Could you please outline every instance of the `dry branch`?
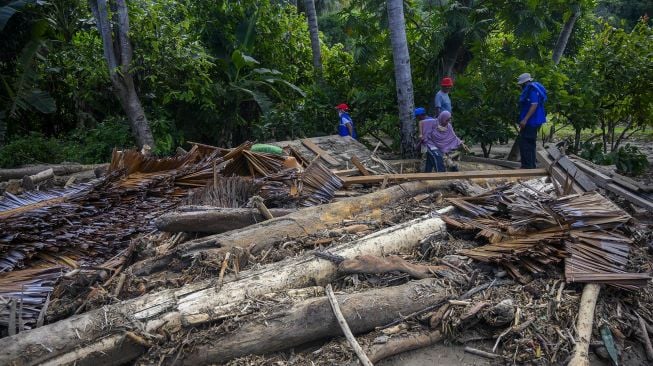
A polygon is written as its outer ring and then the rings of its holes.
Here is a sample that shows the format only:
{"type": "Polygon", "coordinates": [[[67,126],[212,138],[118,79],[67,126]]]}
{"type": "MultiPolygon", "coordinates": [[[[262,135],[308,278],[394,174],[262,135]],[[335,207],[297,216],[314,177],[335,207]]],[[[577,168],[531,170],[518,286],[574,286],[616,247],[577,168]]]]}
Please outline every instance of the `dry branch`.
{"type": "Polygon", "coordinates": [[[342,313],[336,297],[330,283],[326,287],[326,293],[330,303],[331,307],[340,327],[346,338],[348,342],[356,354],[360,361],[364,366],[374,366],[372,364],[352,333],[350,328],[345,318],[342,313]]]}

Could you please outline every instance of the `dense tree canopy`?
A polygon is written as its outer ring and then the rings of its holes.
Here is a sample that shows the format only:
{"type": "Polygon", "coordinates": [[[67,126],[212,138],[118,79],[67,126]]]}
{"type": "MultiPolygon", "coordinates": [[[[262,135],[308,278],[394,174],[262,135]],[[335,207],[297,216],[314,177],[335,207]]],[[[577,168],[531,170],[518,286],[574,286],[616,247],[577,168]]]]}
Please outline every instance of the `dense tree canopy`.
{"type": "MultiPolygon", "coordinates": [[[[334,105],[346,101],[350,106],[360,135],[393,136],[398,149],[400,127],[388,14],[385,0],[314,0],[320,39],[321,77],[316,77],[305,1],[228,1],[150,0],[127,3],[133,56],[127,68],[153,134],[157,153],[167,153],[186,140],[229,146],[245,140],[288,139],[336,132],[334,105]]],[[[579,132],[587,128],[601,133],[606,151],[617,148],[630,132],[652,124],[653,57],[650,2],[643,1],[443,0],[410,0],[403,3],[415,105],[432,108],[438,81],[443,76],[453,76],[454,124],[466,140],[483,145],[486,150],[513,137],[517,113],[516,75],[529,71],[549,89],[547,134],[567,124],[579,132]]],[[[90,162],[106,160],[112,148],[136,145],[125,110],[111,82],[100,34],[87,0],[1,0],[0,17],[0,166],[63,160],[90,162]]],[[[111,17],[118,11],[109,2],[111,17]]]]}

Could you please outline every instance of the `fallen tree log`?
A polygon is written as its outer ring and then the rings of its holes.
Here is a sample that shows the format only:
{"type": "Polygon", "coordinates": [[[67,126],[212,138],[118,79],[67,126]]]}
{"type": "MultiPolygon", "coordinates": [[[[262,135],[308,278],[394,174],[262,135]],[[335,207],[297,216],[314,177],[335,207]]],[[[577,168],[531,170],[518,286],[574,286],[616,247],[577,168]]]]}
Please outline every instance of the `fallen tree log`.
{"type": "Polygon", "coordinates": [[[54,169],[50,168],[33,175],[25,175],[22,179],[22,185],[23,189],[28,190],[34,190],[38,184],[45,181],[54,178],[54,169]]]}
{"type": "Polygon", "coordinates": [[[370,346],[366,352],[369,356],[371,362],[375,363],[379,361],[401,353],[405,352],[430,346],[439,342],[444,338],[442,334],[438,329],[433,331],[425,332],[414,334],[399,335],[391,338],[387,343],[370,346]]]}
{"type": "Polygon", "coordinates": [[[338,271],[342,273],[356,273],[360,274],[377,273],[385,273],[397,271],[409,274],[412,278],[422,279],[432,277],[439,272],[451,270],[445,266],[434,266],[415,264],[406,261],[400,257],[395,255],[386,257],[381,257],[369,255],[362,255],[352,259],[347,259],[341,262],[338,267],[338,271]]]}
{"type": "MultiPolygon", "coordinates": [[[[266,220],[256,208],[222,208],[216,207],[207,209],[193,211],[181,210],[164,214],[156,219],[154,223],[158,230],[169,232],[189,232],[222,233],[231,230],[235,230],[261,222],[266,220]]],[[[278,217],[285,216],[298,210],[295,209],[288,209],[272,208],[270,211],[274,217],[278,217]]]]}
{"type": "Polygon", "coordinates": [[[56,175],[68,175],[88,170],[93,170],[97,168],[101,168],[108,167],[108,164],[93,164],[89,165],[75,164],[63,164],[61,165],[38,165],[21,168],[7,169],[0,169],[0,181],[6,181],[12,179],[21,179],[25,176],[31,176],[48,169],[53,169],[53,173],[56,175]]]}
{"type": "MultiPolygon", "coordinates": [[[[245,324],[235,331],[217,339],[208,339],[206,344],[195,345],[192,352],[188,352],[182,360],[183,365],[198,365],[220,363],[249,354],[263,354],[290,348],[314,341],[342,335],[342,331],[326,297],[321,297],[302,302],[280,312],[272,314],[261,321],[245,324]]],[[[446,290],[436,279],[425,279],[393,287],[381,288],[360,293],[337,295],[339,306],[353,334],[366,333],[395,319],[403,313],[416,311],[443,301],[447,296],[446,290]]]]}
{"type": "MultiPolygon", "coordinates": [[[[260,267],[259,269],[239,272],[238,281],[232,276],[225,276],[223,286],[211,280],[189,284],[179,289],[171,289],[144,295],[138,298],[103,307],[10,337],[0,339],[0,364],[32,365],[60,357],[71,358],[70,354],[89,354],[79,350],[89,347],[93,347],[95,357],[92,362],[94,366],[113,364],[110,355],[115,353],[115,347],[130,341],[123,334],[125,329],[137,328],[147,332],[172,332],[218,320],[233,311],[234,306],[250,296],[257,296],[290,288],[299,288],[327,283],[333,280],[337,273],[337,267],[328,261],[317,258],[310,253],[260,267]]],[[[384,229],[352,242],[340,244],[331,249],[331,253],[347,258],[353,258],[361,254],[379,255],[410,251],[417,247],[422,238],[435,233],[444,233],[445,223],[436,215],[423,217],[384,229]]],[[[122,346],[124,350],[121,354],[121,360],[137,358],[142,352],[141,348],[122,346]]],[[[453,208],[448,207],[438,212],[445,213],[453,208]]]]}
{"type": "Polygon", "coordinates": [[[186,242],[179,245],[178,249],[182,256],[193,258],[197,255],[201,254],[221,256],[234,246],[248,249],[254,254],[266,249],[275,243],[290,238],[311,234],[347,219],[354,217],[364,212],[380,209],[393,202],[427,191],[448,186],[448,182],[438,184],[418,182],[413,182],[392,187],[384,190],[361,196],[354,197],[330,204],[301,209],[294,213],[253,225],[241,230],[231,231],[186,242]]]}

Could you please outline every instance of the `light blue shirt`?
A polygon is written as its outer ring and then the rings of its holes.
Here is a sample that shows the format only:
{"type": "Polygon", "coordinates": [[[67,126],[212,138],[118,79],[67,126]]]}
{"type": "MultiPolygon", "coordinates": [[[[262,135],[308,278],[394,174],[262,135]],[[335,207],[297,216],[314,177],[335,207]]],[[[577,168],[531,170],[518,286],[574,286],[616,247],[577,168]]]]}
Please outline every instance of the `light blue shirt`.
{"type": "Polygon", "coordinates": [[[439,113],[440,112],[444,111],[448,111],[452,114],[452,108],[451,101],[449,95],[441,90],[436,94],[435,99],[435,107],[440,109],[439,113]]]}

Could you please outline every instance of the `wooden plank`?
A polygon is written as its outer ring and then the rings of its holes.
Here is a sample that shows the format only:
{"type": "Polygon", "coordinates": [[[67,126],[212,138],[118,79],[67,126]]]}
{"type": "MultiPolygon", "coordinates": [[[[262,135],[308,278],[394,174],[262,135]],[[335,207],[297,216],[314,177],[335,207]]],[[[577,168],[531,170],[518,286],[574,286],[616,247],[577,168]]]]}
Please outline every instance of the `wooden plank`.
{"type": "Polygon", "coordinates": [[[417,180],[449,180],[464,179],[487,178],[534,177],[549,175],[546,169],[518,169],[514,170],[496,170],[474,171],[447,172],[433,173],[420,173],[398,174],[375,175],[371,176],[342,177],[345,186],[353,184],[364,184],[379,183],[387,179],[388,181],[401,182],[417,180]]]}
{"type": "Polygon", "coordinates": [[[360,172],[359,169],[355,168],[351,168],[353,169],[334,170],[331,171],[338,176],[343,177],[355,175],[359,173],[360,172]]]}
{"type": "Polygon", "coordinates": [[[580,161],[577,160],[573,162],[582,170],[589,174],[593,180],[598,186],[619,196],[638,206],[653,212],[653,202],[646,197],[631,191],[614,182],[612,178],[593,168],[580,161]]]}
{"type": "Polygon", "coordinates": [[[465,155],[463,154],[460,159],[461,161],[470,162],[481,163],[495,165],[507,168],[515,169],[519,169],[522,165],[518,162],[511,161],[499,159],[488,158],[470,155],[465,155]]]}
{"type": "Polygon", "coordinates": [[[583,188],[579,185],[560,167],[555,164],[554,160],[550,158],[548,152],[540,149],[537,153],[538,161],[545,165],[546,169],[551,177],[551,179],[555,181],[556,189],[560,194],[571,193],[582,193],[584,192],[583,188]],[[569,182],[571,185],[571,192],[564,192],[568,187],[569,182]]]}
{"type": "Polygon", "coordinates": [[[353,155],[351,158],[351,161],[356,167],[358,169],[362,175],[367,176],[371,175],[367,169],[365,167],[357,156],[353,155]]]}
{"type": "Polygon", "coordinates": [[[558,165],[562,167],[583,189],[583,190],[588,192],[593,191],[597,189],[597,185],[583,172],[577,168],[575,164],[566,156],[561,153],[555,146],[551,146],[545,150],[550,154],[552,158],[558,161],[558,165]]]}
{"type": "Polygon", "coordinates": [[[623,187],[635,192],[653,192],[653,185],[648,185],[628,177],[619,174],[615,172],[600,170],[595,167],[592,163],[577,157],[571,157],[571,160],[582,170],[591,176],[601,175],[604,180],[609,180],[623,187]]]}
{"type": "Polygon", "coordinates": [[[653,201],[645,197],[643,197],[620,186],[614,183],[608,183],[601,187],[609,191],[622,197],[630,202],[648,210],[648,211],[653,212],[653,201]]]}
{"type": "Polygon", "coordinates": [[[319,147],[314,142],[309,139],[302,139],[301,141],[304,146],[305,146],[319,156],[330,165],[340,165],[340,162],[337,160],[327,152],[319,147]]]}
{"type": "Polygon", "coordinates": [[[591,178],[597,185],[601,186],[601,184],[605,184],[612,181],[611,177],[610,177],[578,160],[573,160],[574,164],[580,169],[591,177],[591,178]]]}

